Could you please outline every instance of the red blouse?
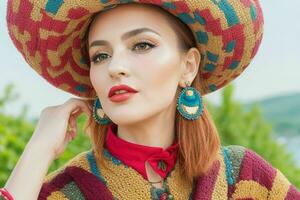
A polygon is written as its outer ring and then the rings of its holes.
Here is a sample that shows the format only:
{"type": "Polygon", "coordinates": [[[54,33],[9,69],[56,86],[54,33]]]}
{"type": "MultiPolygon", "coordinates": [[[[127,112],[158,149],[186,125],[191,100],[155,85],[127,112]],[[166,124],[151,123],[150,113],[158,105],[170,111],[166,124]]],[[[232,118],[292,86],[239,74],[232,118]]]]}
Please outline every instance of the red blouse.
{"type": "Polygon", "coordinates": [[[159,174],[164,179],[167,175],[173,168],[176,162],[177,155],[179,146],[177,141],[175,140],[173,144],[169,147],[164,150],[163,148],[159,147],[154,147],[146,146],[129,142],[122,139],[117,136],[117,124],[111,123],[108,128],[105,146],[112,155],[128,166],[131,167],[141,174],[146,180],[148,180],[145,166],[145,162],[148,161],[148,162],[155,172],[159,174]]]}

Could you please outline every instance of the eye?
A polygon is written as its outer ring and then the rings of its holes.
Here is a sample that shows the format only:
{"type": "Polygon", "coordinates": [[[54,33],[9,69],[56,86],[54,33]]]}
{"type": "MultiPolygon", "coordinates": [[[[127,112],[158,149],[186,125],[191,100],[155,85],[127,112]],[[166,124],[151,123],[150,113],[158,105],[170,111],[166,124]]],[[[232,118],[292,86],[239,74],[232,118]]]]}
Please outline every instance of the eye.
{"type": "Polygon", "coordinates": [[[96,53],[92,58],[92,62],[96,64],[97,63],[101,62],[105,59],[109,57],[109,55],[104,53],[96,53]]]}
{"type": "Polygon", "coordinates": [[[134,44],[133,50],[138,50],[139,51],[144,50],[148,50],[156,46],[148,42],[140,42],[138,43],[135,45],[134,44]]]}
{"type": "MultiPolygon", "coordinates": [[[[136,44],[135,44],[133,48],[133,50],[141,51],[148,50],[154,47],[155,47],[155,45],[148,42],[140,42],[136,44]]],[[[95,64],[99,63],[106,59],[110,57],[108,54],[104,53],[97,53],[92,57],[91,61],[95,64]]]]}

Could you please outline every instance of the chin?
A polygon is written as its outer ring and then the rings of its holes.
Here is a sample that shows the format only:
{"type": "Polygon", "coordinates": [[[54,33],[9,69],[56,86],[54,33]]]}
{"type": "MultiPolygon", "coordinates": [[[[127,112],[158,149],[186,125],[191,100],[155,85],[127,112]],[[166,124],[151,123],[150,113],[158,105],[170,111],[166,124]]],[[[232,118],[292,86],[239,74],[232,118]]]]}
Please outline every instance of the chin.
{"type": "Polygon", "coordinates": [[[135,124],[143,121],[148,118],[141,115],[138,115],[135,113],[131,115],[130,113],[126,113],[122,114],[120,112],[117,116],[113,117],[111,117],[112,122],[118,125],[126,125],[135,124]]]}

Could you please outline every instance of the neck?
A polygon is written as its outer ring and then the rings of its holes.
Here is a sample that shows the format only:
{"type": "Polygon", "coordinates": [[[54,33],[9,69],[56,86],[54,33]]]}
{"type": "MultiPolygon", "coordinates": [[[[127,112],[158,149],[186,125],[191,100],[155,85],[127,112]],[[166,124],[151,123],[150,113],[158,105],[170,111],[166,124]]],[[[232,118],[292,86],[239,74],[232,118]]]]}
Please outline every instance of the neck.
{"type": "Polygon", "coordinates": [[[167,109],[162,112],[158,113],[158,114],[140,122],[132,124],[127,125],[118,125],[118,137],[129,142],[147,146],[156,147],[161,147],[165,149],[172,145],[174,141],[175,137],[175,127],[174,129],[175,121],[175,116],[176,106],[170,105],[167,109]]]}

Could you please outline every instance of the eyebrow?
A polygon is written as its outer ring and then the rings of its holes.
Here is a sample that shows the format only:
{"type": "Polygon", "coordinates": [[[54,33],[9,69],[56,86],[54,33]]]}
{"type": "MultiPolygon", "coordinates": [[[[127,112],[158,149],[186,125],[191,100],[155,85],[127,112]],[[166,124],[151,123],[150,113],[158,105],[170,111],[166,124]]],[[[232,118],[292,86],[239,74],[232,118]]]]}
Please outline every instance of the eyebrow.
{"type": "MultiPolygon", "coordinates": [[[[153,30],[149,28],[138,28],[140,29],[135,29],[123,34],[121,37],[122,41],[129,39],[129,38],[144,32],[152,32],[160,36],[160,34],[153,30]]],[[[108,42],[104,40],[96,40],[94,41],[93,41],[89,47],[90,48],[94,46],[109,45],[109,42],[108,42]]]]}

